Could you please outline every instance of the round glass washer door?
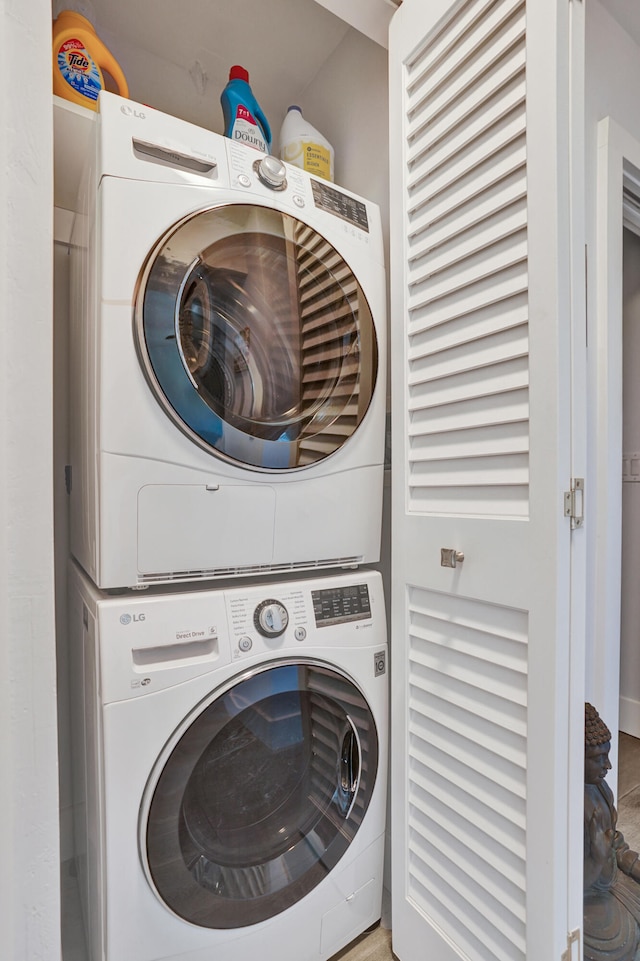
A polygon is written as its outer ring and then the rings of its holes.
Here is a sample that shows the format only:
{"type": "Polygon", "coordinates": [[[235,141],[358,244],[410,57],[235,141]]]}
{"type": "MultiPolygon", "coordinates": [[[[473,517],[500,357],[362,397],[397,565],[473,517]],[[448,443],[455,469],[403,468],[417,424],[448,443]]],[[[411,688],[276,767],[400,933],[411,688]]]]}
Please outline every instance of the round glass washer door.
{"type": "Polygon", "coordinates": [[[200,706],[159,760],[146,788],[140,819],[140,845],[145,872],[156,894],[173,913],[196,926],[225,929],[249,926],[278,914],[305,896],[327,876],[347,850],[362,823],[372,795],[378,769],[378,741],[374,718],[359,688],[342,672],[314,661],[279,661],[244,675],[200,706]]]}
{"type": "Polygon", "coordinates": [[[164,411],[184,433],[204,449],[243,466],[268,472],[306,468],[339,450],[357,430],[369,407],[377,379],[378,353],[374,323],[365,295],[349,266],[330,243],[302,221],[272,209],[250,204],[232,204],[202,210],[184,219],[158,241],[139,278],[134,317],[137,350],[147,378],[164,411]]]}

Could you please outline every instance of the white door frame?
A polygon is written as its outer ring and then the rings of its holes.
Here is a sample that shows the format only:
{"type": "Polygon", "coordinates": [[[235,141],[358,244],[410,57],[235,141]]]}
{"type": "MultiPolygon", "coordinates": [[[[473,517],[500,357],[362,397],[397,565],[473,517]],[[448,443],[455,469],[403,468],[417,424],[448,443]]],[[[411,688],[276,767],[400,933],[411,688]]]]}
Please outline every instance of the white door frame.
{"type": "MultiPolygon", "coordinates": [[[[633,168],[640,170],[640,142],[608,116],[598,124],[597,136],[596,249],[595,385],[594,476],[595,487],[591,547],[593,554],[594,609],[590,696],[613,732],[618,731],[620,648],[622,500],[621,468],[622,462],[622,353],[623,349],[622,272],[624,212],[623,187],[626,172],[633,168]]],[[[613,737],[611,754],[613,766],[617,771],[617,738],[613,737]]]]}

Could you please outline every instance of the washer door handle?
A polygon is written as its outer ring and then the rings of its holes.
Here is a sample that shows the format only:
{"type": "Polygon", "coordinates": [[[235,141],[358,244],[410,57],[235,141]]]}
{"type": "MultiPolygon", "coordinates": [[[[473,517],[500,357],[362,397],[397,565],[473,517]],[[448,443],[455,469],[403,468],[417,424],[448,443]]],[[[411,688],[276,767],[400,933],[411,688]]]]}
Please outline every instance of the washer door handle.
{"type": "Polygon", "coordinates": [[[359,736],[356,728],[350,716],[346,714],[346,719],[349,725],[343,737],[340,754],[340,780],[339,789],[341,796],[348,800],[348,808],[345,814],[345,820],[349,818],[355,802],[359,786],[361,774],[361,749],[359,736]]]}

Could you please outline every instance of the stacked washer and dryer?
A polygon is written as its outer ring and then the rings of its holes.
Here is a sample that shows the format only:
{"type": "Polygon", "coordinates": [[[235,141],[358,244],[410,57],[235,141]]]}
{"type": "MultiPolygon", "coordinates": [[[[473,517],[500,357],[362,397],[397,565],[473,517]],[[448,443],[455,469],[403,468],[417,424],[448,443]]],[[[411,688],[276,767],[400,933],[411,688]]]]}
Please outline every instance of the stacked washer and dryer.
{"type": "Polygon", "coordinates": [[[388,725],[386,620],[380,574],[364,566],[379,561],[385,414],[385,279],[379,210],[362,198],[220,136],[103,92],[72,241],[70,537],[70,614],[74,788],[80,892],[91,961],[244,961],[254,952],[275,961],[325,961],[380,917],[385,823],[388,725]]]}

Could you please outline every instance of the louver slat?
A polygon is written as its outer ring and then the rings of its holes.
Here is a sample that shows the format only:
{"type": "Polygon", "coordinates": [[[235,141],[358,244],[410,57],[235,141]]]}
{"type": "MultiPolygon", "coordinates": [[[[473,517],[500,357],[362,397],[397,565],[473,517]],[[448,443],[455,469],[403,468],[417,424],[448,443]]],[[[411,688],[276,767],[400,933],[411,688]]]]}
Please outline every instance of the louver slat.
{"type": "Polygon", "coordinates": [[[522,119],[519,134],[516,128],[512,128],[503,136],[473,144],[463,153],[458,153],[454,162],[447,164],[430,177],[420,175],[408,187],[408,208],[413,234],[420,225],[419,218],[431,223],[461,207],[464,202],[473,201],[474,205],[480,200],[486,198],[489,191],[502,183],[515,171],[520,171],[521,186],[524,182],[524,167],[526,160],[526,149],[524,133],[524,123],[522,119]]]}
{"type": "MultiPolygon", "coordinates": [[[[408,190],[412,203],[407,255],[409,328],[408,360],[410,457],[409,509],[440,512],[452,503],[467,503],[464,512],[527,516],[528,442],[524,426],[528,418],[527,243],[524,41],[524,3],[512,0],[496,3],[466,3],[453,31],[435,40],[421,61],[412,65],[408,109],[408,190]],[[473,455],[431,460],[421,437],[434,431],[474,432],[473,455]],[[517,444],[506,450],[497,427],[519,423],[517,444]],[[441,167],[435,156],[455,156],[454,164],[441,167]],[[425,335],[430,328],[445,326],[438,337],[425,335]],[[445,100],[454,113],[442,110],[445,100]]],[[[455,449],[455,437],[444,445],[455,449]]]]}
{"type": "Polygon", "coordinates": [[[409,888],[411,896],[473,957],[485,960],[525,958],[526,768],[527,617],[524,613],[415,588],[409,591],[410,649],[409,731],[410,735],[409,823],[410,841],[409,888]]]}
{"type": "Polygon", "coordinates": [[[422,96],[421,92],[426,85],[437,87],[438,81],[442,81],[444,74],[450,73],[451,65],[465,59],[479,42],[490,43],[491,32],[497,28],[515,10],[520,8],[521,0],[495,0],[490,4],[465,3],[457,10],[455,18],[446,22],[439,33],[433,36],[430,42],[412,62],[407,84],[407,91],[410,98],[409,103],[414,105],[422,96]]]}
{"type": "Polygon", "coordinates": [[[514,80],[518,80],[524,65],[525,57],[522,29],[517,29],[506,37],[507,43],[504,49],[492,50],[487,62],[471,64],[460,78],[453,91],[447,87],[445,97],[429,97],[429,109],[416,110],[412,118],[416,126],[409,140],[410,147],[408,155],[409,165],[413,166],[424,151],[423,137],[426,133],[433,144],[442,146],[447,138],[469,140],[478,132],[480,117],[487,128],[515,105],[518,87],[514,80]],[[486,68],[479,83],[477,70],[486,68]]]}

